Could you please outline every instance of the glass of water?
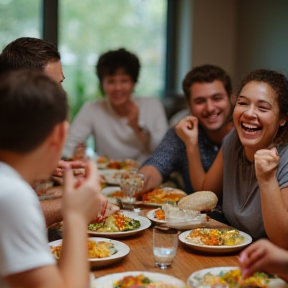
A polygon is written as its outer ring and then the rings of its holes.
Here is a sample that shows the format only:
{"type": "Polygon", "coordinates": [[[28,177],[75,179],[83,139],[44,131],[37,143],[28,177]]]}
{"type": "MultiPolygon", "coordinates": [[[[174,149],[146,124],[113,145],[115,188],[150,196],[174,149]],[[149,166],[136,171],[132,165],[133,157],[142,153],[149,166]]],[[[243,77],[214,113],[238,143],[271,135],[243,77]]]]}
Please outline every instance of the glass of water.
{"type": "Polygon", "coordinates": [[[155,226],[153,230],[153,250],[155,265],[161,269],[165,269],[171,267],[174,257],[175,257],[178,245],[178,230],[164,226],[155,226]]]}

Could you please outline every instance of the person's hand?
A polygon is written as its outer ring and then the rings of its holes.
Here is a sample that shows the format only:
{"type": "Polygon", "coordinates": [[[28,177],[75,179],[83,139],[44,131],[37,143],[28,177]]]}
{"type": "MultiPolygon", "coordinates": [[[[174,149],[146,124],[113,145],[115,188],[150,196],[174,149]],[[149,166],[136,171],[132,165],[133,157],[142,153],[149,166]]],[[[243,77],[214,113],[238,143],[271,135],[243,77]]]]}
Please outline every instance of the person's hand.
{"type": "Polygon", "coordinates": [[[86,146],[85,144],[80,142],[81,143],[78,143],[74,151],[73,157],[73,161],[74,160],[78,161],[77,160],[81,161],[85,160],[86,156],[86,146]]]}
{"type": "Polygon", "coordinates": [[[99,180],[99,176],[96,164],[89,160],[88,159],[86,166],[86,170],[85,177],[80,180],[82,181],[76,181],[75,182],[71,167],[65,170],[64,179],[64,190],[62,202],[62,211],[64,220],[65,222],[65,215],[73,213],[79,215],[84,218],[87,224],[93,219],[100,215],[104,216],[107,205],[107,198],[100,192],[101,188],[99,180]]]}
{"type": "Polygon", "coordinates": [[[278,166],[279,164],[279,156],[276,148],[271,148],[273,149],[262,149],[257,151],[254,156],[255,165],[255,169],[256,175],[258,182],[261,181],[265,182],[268,181],[274,177],[278,166]]]}
{"type": "Polygon", "coordinates": [[[192,116],[188,116],[183,119],[175,126],[175,130],[178,136],[185,144],[187,146],[193,145],[194,146],[198,144],[198,120],[196,117],[192,116]]]}
{"type": "Polygon", "coordinates": [[[139,110],[137,106],[133,101],[129,100],[129,101],[126,105],[127,112],[128,124],[133,130],[135,130],[139,129],[138,123],[139,115],[139,110]]]}
{"type": "Polygon", "coordinates": [[[79,168],[85,168],[86,166],[86,162],[77,160],[72,161],[60,160],[59,159],[57,166],[57,167],[62,168],[67,168],[71,167],[72,169],[79,168]]]}
{"type": "Polygon", "coordinates": [[[288,264],[288,251],[280,248],[273,244],[269,241],[265,239],[261,239],[253,243],[249,246],[243,251],[241,253],[239,257],[240,268],[241,268],[244,279],[252,275],[256,271],[263,271],[267,273],[274,274],[274,273],[280,276],[287,274],[288,264]]]}

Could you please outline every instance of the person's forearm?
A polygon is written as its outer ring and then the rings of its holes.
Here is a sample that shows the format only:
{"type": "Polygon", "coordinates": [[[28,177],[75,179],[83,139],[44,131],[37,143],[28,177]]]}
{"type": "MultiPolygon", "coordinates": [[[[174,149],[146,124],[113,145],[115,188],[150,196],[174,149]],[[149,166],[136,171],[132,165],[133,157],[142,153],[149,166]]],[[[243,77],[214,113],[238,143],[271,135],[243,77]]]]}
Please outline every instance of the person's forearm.
{"type": "Polygon", "coordinates": [[[143,191],[147,191],[151,189],[153,189],[159,186],[162,182],[162,176],[158,170],[158,169],[151,165],[145,165],[147,166],[143,166],[138,172],[144,174],[144,184],[143,191]]]}
{"type": "Polygon", "coordinates": [[[62,221],[61,206],[61,198],[57,198],[57,199],[46,200],[40,201],[41,206],[45,219],[46,223],[46,227],[47,227],[55,223],[62,221]]]}
{"type": "Polygon", "coordinates": [[[261,195],[261,200],[263,220],[266,232],[271,242],[282,248],[286,249],[288,248],[288,244],[287,240],[288,236],[288,229],[287,225],[288,219],[288,214],[286,204],[283,198],[276,176],[274,179],[268,182],[259,181],[259,187],[261,195]]]}
{"type": "Polygon", "coordinates": [[[87,259],[88,247],[87,226],[84,218],[80,217],[81,216],[72,212],[67,215],[65,215],[63,231],[63,241],[62,252],[59,267],[67,287],[79,288],[80,287],[89,287],[89,263],[87,259]],[[69,241],[65,241],[66,238],[69,241]]]}
{"type": "Polygon", "coordinates": [[[205,178],[206,174],[204,170],[201,162],[200,153],[198,145],[195,146],[191,147],[193,146],[186,147],[187,154],[189,166],[189,174],[192,186],[195,191],[199,191],[203,190],[203,186],[205,181],[205,178]]]}

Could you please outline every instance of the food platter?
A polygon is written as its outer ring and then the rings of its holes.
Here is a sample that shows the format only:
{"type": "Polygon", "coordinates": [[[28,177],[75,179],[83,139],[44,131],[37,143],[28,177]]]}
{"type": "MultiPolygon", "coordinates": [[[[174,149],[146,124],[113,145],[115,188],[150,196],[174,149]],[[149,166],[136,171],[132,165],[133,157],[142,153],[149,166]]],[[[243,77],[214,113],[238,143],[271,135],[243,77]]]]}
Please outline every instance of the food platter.
{"type": "Polygon", "coordinates": [[[111,185],[120,185],[121,178],[121,174],[122,175],[128,172],[126,170],[110,169],[102,169],[104,170],[99,170],[100,180],[100,182],[111,185]]]}
{"type": "MultiPolygon", "coordinates": [[[[108,257],[100,258],[88,258],[91,267],[101,267],[109,265],[119,261],[129,254],[130,250],[129,246],[119,241],[106,238],[94,237],[89,237],[88,239],[96,242],[101,241],[109,242],[112,243],[117,251],[116,253],[108,257]]],[[[51,242],[49,242],[49,246],[51,247],[56,246],[61,246],[62,244],[62,239],[51,242]]]]}
{"type": "Polygon", "coordinates": [[[156,223],[163,224],[167,222],[164,220],[160,220],[156,218],[155,217],[155,213],[158,209],[159,210],[161,209],[159,208],[151,210],[147,213],[147,218],[156,223]]]}
{"type": "Polygon", "coordinates": [[[108,186],[110,187],[106,187],[101,190],[101,193],[105,195],[107,197],[114,198],[118,198],[120,197],[114,196],[111,195],[111,194],[117,191],[121,191],[121,188],[118,186],[108,186]]]}
{"type": "Polygon", "coordinates": [[[246,233],[239,231],[239,235],[243,236],[244,238],[244,242],[240,244],[231,246],[224,246],[226,245],[218,246],[206,245],[193,243],[187,240],[186,238],[190,233],[193,230],[189,230],[184,232],[179,235],[179,240],[184,244],[196,250],[205,252],[214,253],[228,253],[237,251],[241,250],[252,242],[252,237],[246,233]]]}
{"type": "MultiPolygon", "coordinates": [[[[213,267],[211,268],[203,269],[195,272],[189,276],[188,280],[187,281],[187,287],[191,288],[204,287],[217,287],[217,283],[216,285],[208,285],[205,283],[203,283],[204,276],[209,273],[213,275],[213,276],[217,276],[229,271],[239,269],[239,267],[213,267]]],[[[277,288],[282,288],[287,287],[287,283],[283,280],[277,277],[266,280],[265,281],[265,285],[262,285],[268,288],[270,287],[277,288]]],[[[222,287],[231,287],[230,286],[223,284],[219,286],[222,287]]],[[[233,284],[236,285],[232,287],[238,287],[239,284],[233,284]]],[[[245,284],[243,284],[244,288],[245,284]]],[[[211,277],[210,280],[211,282],[211,277]]],[[[247,288],[247,283],[246,286],[247,288]]]]}
{"type": "Polygon", "coordinates": [[[155,282],[162,281],[166,284],[160,287],[165,287],[169,288],[171,287],[184,288],[186,287],[186,283],[185,283],[181,280],[175,277],[168,275],[160,273],[156,273],[143,271],[127,271],[129,272],[115,273],[111,274],[100,277],[94,280],[92,287],[95,288],[102,288],[113,287],[114,282],[121,280],[123,277],[128,276],[136,276],[141,274],[155,282]]]}
{"type": "Polygon", "coordinates": [[[164,187],[162,188],[157,188],[150,192],[146,193],[142,196],[142,200],[143,204],[147,204],[148,205],[161,207],[164,204],[168,202],[175,203],[180,199],[188,195],[183,191],[182,190],[168,187],[164,187]]]}
{"type": "MultiPolygon", "coordinates": [[[[142,231],[150,227],[151,223],[151,222],[148,218],[141,216],[136,216],[132,218],[139,221],[140,221],[140,226],[138,229],[126,231],[110,232],[102,232],[98,231],[88,230],[88,234],[98,236],[103,237],[120,238],[130,236],[137,234],[142,231]]],[[[126,215],[129,217],[130,217],[130,215],[126,215]]]]}
{"type": "MultiPolygon", "coordinates": [[[[160,203],[152,202],[147,200],[137,201],[133,204],[141,204],[149,206],[157,207],[161,207],[165,201],[169,201],[169,196],[166,196],[170,193],[181,195],[180,197],[185,196],[186,196],[186,193],[183,191],[178,189],[170,188],[166,187],[168,188],[160,188],[164,191],[163,195],[165,194],[167,195],[163,196],[165,198],[161,198],[161,195],[157,196],[158,199],[160,203]]],[[[112,198],[122,198],[121,195],[117,196],[110,195],[112,194],[112,193],[117,191],[121,191],[121,188],[118,186],[108,186],[110,187],[106,187],[101,190],[102,194],[103,194],[107,197],[112,198]]],[[[152,192],[148,192],[147,194],[151,193],[152,192]]],[[[109,182],[113,182],[113,180],[109,182]]],[[[152,193],[154,191],[153,189],[152,193]]]]}
{"type": "Polygon", "coordinates": [[[124,169],[128,171],[131,170],[137,170],[139,166],[139,165],[137,162],[137,161],[130,159],[120,160],[116,160],[110,159],[104,156],[99,156],[96,160],[97,165],[98,169],[124,169]]]}

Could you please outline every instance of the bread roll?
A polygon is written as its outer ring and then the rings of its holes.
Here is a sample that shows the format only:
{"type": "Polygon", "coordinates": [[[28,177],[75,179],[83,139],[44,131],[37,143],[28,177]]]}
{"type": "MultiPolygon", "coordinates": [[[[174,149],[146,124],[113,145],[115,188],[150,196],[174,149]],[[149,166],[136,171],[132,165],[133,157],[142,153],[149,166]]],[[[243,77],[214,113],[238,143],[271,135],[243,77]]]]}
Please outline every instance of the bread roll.
{"type": "Polygon", "coordinates": [[[206,211],[212,211],[215,207],[217,205],[218,199],[215,193],[208,191],[197,191],[199,192],[195,192],[192,194],[182,198],[178,203],[178,207],[181,209],[185,210],[206,211]]]}

